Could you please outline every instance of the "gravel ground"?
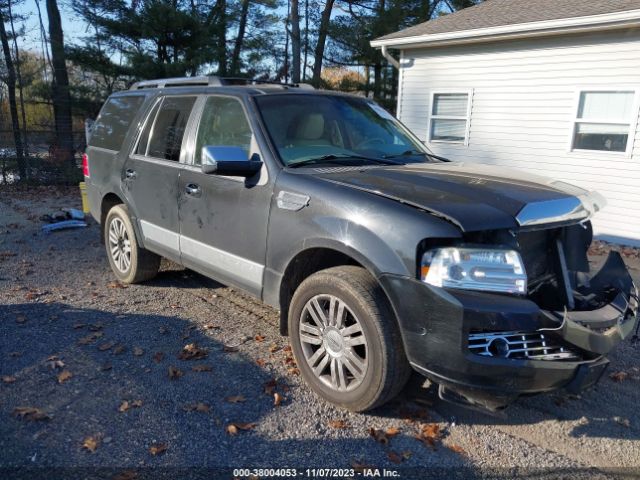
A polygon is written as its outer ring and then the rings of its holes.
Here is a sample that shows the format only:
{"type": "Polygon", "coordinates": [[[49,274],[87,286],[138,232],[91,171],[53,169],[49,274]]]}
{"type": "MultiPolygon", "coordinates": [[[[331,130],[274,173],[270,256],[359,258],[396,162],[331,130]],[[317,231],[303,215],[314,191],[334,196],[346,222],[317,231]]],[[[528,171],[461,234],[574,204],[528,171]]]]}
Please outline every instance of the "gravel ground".
{"type": "MultiPolygon", "coordinates": [[[[611,355],[610,374],[594,389],[578,397],[560,393],[521,399],[500,418],[470,411],[438,401],[434,388],[415,377],[399,399],[369,414],[354,414],[332,407],[316,397],[301,381],[285,340],[278,335],[277,312],[242,293],[167,262],[157,279],[143,285],[124,287],[114,282],[94,221],[86,229],[41,233],[39,215],[64,207],[80,207],[75,190],[41,189],[24,192],[0,190],[0,473],[19,475],[34,466],[33,474],[58,471],[62,476],[91,477],[101,467],[106,478],[141,478],[150,472],[176,478],[176,471],[142,467],[184,467],[191,477],[196,468],[299,468],[345,468],[378,467],[396,471],[404,478],[488,476],[506,478],[529,474],[542,478],[628,478],[640,474],[640,343],[626,342],[611,355]],[[188,360],[179,357],[185,345],[196,344],[203,359],[188,360]],[[430,430],[433,447],[415,438],[426,425],[430,430]],[[369,434],[372,427],[387,432],[379,443],[369,434]],[[237,434],[228,433],[231,424],[237,424],[237,434]],[[19,406],[39,409],[18,411],[19,406]]],[[[637,251],[625,251],[634,275],[639,280],[637,251]]],[[[595,263],[603,260],[605,246],[593,249],[595,263]]]]}

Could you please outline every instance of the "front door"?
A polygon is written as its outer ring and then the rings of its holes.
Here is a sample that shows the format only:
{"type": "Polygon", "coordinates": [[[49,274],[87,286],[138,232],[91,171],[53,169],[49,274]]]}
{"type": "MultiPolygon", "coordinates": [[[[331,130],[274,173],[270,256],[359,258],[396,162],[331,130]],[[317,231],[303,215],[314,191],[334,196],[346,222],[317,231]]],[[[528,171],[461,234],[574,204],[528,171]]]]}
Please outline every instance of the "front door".
{"type": "Polygon", "coordinates": [[[201,152],[203,146],[231,146],[243,148],[248,155],[260,155],[253,131],[241,101],[234,97],[213,95],[201,98],[202,112],[197,130],[192,141],[193,158],[192,165],[184,167],[179,179],[180,197],[179,206],[181,259],[183,264],[225,283],[237,286],[259,296],[261,292],[265,261],[267,226],[273,184],[269,180],[266,166],[252,178],[228,177],[201,173],[201,152]]]}
{"type": "Polygon", "coordinates": [[[197,96],[167,96],[158,98],[147,116],[143,128],[132,152],[125,163],[123,171],[123,187],[129,203],[132,220],[138,223],[145,248],[179,262],[178,178],[182,167],[181,160],[185,156],[182,147],[188,122],[197,96]]]}

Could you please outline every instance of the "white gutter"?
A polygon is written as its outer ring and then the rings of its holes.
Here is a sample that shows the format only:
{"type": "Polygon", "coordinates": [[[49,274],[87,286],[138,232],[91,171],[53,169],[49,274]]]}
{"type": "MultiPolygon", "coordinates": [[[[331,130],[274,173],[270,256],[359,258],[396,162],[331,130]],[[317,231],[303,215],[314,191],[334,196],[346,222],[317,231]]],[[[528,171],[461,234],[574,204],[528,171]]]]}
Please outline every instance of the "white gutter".
{"type": "Polygon", "coordinates": [[[640,9],[588,16],[516,24],[469,30],[410,36],[383,40],[374,40],[369,43],[373,48],[413,48],[488,41],[531,37],[557,34],[586,32],[616,29],[640,25],[640,9]]]}
{"type": "Polygon", "coordinates": [[[399,61],[388,52],[386,44],[381,47],[381,53],[384,58],[392,65],[397,69],[399,70],[400,69],[400,65],[399,61]]]}

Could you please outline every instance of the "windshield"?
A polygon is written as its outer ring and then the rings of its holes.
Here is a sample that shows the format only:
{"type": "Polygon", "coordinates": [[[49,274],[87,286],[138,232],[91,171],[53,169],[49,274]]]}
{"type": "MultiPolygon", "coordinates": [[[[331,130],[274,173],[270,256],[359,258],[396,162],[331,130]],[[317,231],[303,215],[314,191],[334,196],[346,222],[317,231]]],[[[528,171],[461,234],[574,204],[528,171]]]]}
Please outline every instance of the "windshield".
{"type": "Polygon", "coordinates": [[[393,117],[381,107],[370,100],[336,95],[269,95],[255,98],[269,134],[283,162],[288,166],[323,163],[351,165],[364,163],[385,164],[421,163],[430,160],[428,150],[393,117]]]}

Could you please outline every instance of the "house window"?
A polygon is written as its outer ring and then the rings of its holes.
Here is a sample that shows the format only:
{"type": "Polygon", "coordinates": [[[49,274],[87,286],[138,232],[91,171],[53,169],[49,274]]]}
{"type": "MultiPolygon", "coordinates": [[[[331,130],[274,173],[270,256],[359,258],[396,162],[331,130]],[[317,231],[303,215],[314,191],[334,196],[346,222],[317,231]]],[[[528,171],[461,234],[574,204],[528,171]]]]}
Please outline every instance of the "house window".
{"type": "Polygon", "coordinates": [[[468,144],[469,123],[471,108],[471,92],[467,91],[454,91],[449,92],[433,92],[431,99],[431,108],[429,124],[429,133],[428,137],[430,142],[443,142],[468,144]]]}
{"type": "Polygon", "coordinates": [[[577,109],[572,138],[572,150],[586,150],[620,152],[627,152],[632,144],[633,134],[632,130],[635,126],[634,117],[637,117],[637,110],[635,106],[635,91],[603,91],[595,90],[593,91],[581,91],[579,95],[577,109]]]}

